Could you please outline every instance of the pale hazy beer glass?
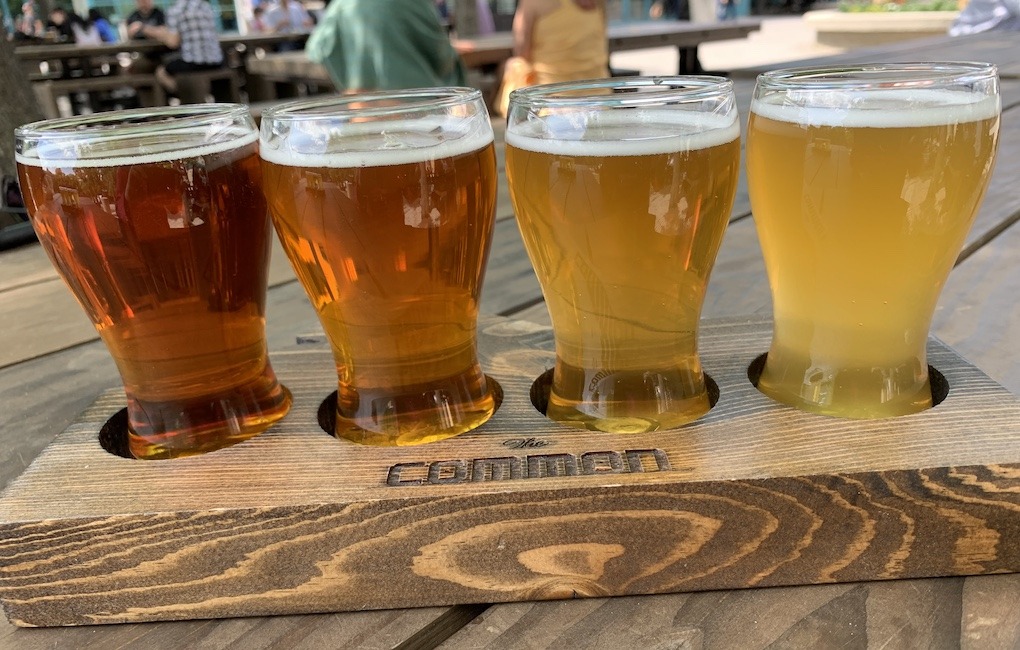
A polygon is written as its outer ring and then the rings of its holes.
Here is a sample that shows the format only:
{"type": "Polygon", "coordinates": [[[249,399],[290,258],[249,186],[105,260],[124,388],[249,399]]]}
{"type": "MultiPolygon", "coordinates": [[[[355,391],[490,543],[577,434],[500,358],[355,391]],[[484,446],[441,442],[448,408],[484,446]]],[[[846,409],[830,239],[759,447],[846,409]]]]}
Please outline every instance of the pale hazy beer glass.
{"type": "Polygon", "coordinates": [[[261,151],[267,198],[279,237],[318,315],[332,347],[338,376],[335,436],[370,445],[408,445],[443,439],[468,431],[489,420],[495,408],[494,396],[477,360],[476,333],[479,295],[493,232],[496,190],[496,171],[492,128],[479,92],[472,89],[436,88],[297,101],[269,110],[263,115],[261,151]]]}
{"type": "Polygon", "coordinates": [[[707,414],[711,403],[697,349],[699,317],[709,276],[729,218],[736,188],[740,154],[739,129],[731,82],[715,77],[670,77],[583,82],[534,87],[515,92],[510,99],[506,164],[512,200],[526,247],[541,284],[554,329],[556,358],[546,416],[571,427],[620,433],[636,433],[677,427],[707,414]]]}
{"type": "Polygon", "coordinates": [[[246,439],[262,431],[288,413],[291,395],[279,384],[269,362],[265,334],[265,306],[271,234],[260,182],[257,131],[244,105],[208,105],[166,109],[142,109],[28,124],[16,130],[16,157],[26,205],[41,244],[95,326],[117,364],[127,396],[128,444],[133,456],[149,459],[183,456],[217,449],[246,439]]]}
{"type": "Polygon", "coordinates": [[[758,386],[763,393],[785,404],[823,414],[855,418],[877,418],[914,413],[932,406],[932,398],[925,347],[937,298],[959,253],[988,183],[996,153],[1000,107],[995,66],[969,63],[924,63],[774,71],[760,76],[755,90],[748,130],[747,161],[750,198],[772,291],[775,321],[773,339],[758,386]]]}

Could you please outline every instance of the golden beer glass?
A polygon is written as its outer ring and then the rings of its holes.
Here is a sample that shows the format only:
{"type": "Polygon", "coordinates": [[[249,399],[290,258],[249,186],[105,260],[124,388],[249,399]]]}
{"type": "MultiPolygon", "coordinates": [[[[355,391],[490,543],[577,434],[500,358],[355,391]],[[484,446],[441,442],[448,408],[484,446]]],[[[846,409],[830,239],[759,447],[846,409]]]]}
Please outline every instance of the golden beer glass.
{"type": "Polygon", "coordinates": [[[698,325],[706,287],[733,205],[740,155],[739,129],[731,82],[715,77],[637,78],[537,86],[512,93],[508,118],[506,164],[512,199],[523,238],[541,285],[554,330],[556,358],[546,416],[567,426],[617,433],[634,433],[674,428],[703,416],[712,407],[697,349],[698,325]]]}
{"type": "Polygon", "coordinates": [[[263,114],[261,146],[266,193],[279,238],[320,319],[332,349],[338,375],[335,436],[370,445],[410,445],[443,439],[474,429],[490,418],[495,408],[494,396],[477,360],[476,329],[480,292],[494,227],[496,172],[493,133],[480,92],[471,89],[438,88],[305,100],[275,107],[263,114]]]}
{"type": "Polygon", "coordinates": [[[207,105],[164,109],[143,109],[40,122],[16,130],[16,158],[26,205],[39,240],[58,271],[88,315],[115,360],[127,394],[128,450],[137,458],[162,459],[210,451],[250,438],[283,417],[291,406],[290,394],[278,382],[268,359],[264,320],[270,243],[269,219],[261,189],[257,131],[244,105],[207,105]]]}
{"type": "Polygon", "coordinates": [[[757,387],[777,401],[808,411],[847,418],[881,418],[918,412],[933,405],[925,345],[937,299],[971,226],[991,175],[997,147],[1000,107],[996,67],[978,63],[918,63],[837,68],[777,70],[758,77],[748,128],[747,161],[750,198],[772,292],[775,322],[773,340],[757,387]]]}

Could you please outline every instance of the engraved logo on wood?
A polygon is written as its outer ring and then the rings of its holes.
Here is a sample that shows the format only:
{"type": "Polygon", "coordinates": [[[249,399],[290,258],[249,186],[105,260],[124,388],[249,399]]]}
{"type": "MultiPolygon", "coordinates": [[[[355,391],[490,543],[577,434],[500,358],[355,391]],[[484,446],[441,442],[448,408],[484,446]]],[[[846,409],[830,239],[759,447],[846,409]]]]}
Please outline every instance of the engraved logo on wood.
{"type": "MultiPolygon", "coordinates": [[[[672,471],[666,452],[660,449],[640,449],[621,452],[611,451],[599,451],[587,452],[577,455],[566,453],[467,459],[398,463],[389,468],[386,481],[387,486],[442,485],[469,482],[484,482],[555,477],[563,477],[615,473],[630,473],[672,471]]],[[[522,442],[520,438],[511,442],[522,442]]]]}
{"type": "Polygon", "coordinates": [[[532,437],[530,438],[517,438],[505,440],[502,444],[506,447],[513,449],[538,448],[544,447],[550,444],[549,441],[532,437]]]}

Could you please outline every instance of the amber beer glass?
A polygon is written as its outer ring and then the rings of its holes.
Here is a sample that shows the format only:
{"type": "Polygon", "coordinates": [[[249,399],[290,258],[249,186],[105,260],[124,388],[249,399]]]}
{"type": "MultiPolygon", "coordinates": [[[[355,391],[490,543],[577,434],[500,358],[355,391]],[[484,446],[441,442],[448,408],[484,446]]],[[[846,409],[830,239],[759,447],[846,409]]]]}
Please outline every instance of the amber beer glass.
{"type": "Polygon", "coordinates": [[[318,315],[332,348],[338,376],[335,436],[369,445],[410,445],[448,438],[473,429],[490,418],[495,408],[494,396],[476,358],[476,328],[480,290],[493,233],[496,187],[496,174],[493,134],[480,93],[472,89],[438,88],[299,101],[272,109],[263,114],[261,151],[267,198],[279,237],[318,315]]]}
{"type": "Polygon", "coordinates": [[[542,287],[554,330],[556,358],[546,415],[568,426],[620,433],[632,433],[674,428],[703,416],[711,406],[697,348],[698,323],[708,279],[730,215],[736,187],[740,154],[739,130],[731,83],[720,77],[675,77],[580,82],[536,87],[515,92],[511,97],[507,135],[507,172],[513,204],[526,247],[542,287]]]}
{"type": "Polygon", "coordinates": [[[290,407],[290,395],[278,382],[268,359],[264,320],[270,241],[269,221],[260,183],[257,133],[245,106],[209,105],[166,109],[142,109],[28,124],[16,130],[16,157],[26,205],[42,246],[92,321],[115,360],[126,390],[129,449],[135,457],[147,459],[169,458],[214,450],[250,438],[284,416],[290,407]]]}
{"type": "Polygon", "coordinates": [[[775,71],[759,76],[751,110],[747,150],[750,197],[773,296],[775,321],[774,336],[758,386],[765,395],[802,410],[851,418],[879,418],[919,412],[933,404],[925,346],[937,298],[960,251],[987,186],[996,153],[1000,110],[996,69],[986,64],[927,63],[775,71]]]}

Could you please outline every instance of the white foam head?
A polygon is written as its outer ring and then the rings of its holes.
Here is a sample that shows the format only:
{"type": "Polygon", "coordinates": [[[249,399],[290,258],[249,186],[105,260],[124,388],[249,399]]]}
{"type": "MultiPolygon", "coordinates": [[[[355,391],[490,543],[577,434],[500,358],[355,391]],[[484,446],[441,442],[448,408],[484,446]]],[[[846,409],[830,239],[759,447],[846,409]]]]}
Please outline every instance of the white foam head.
{"type": "Polygon", "coordinates": [[[410,120],[403,120],[343,123],[324,120],[293,121],[282,134],[263,135],[260,152],[263,159],[274,164],[296,167],[346,168],[369,167],[419,163],[466,154],[480,150],[493,142],[493,134],[487,120],[466,120],[456,117],[431,116],[410,120]]]}
{"type": "Polygon", "coordinates": [[[105,136],[101,139],[83,139],[80,133],[74,133],[63,139],[59,134],[47,135],[29,148],[15,156],[17,162],[26,165],[49,168],[115,167],[166,162],[216,154],[249,146],[257,141],[258,133],[247,129],[221,130],[214,133],[211,142],[208,131],[201,129],[174,129],[158,134],[147,134],[143,136],[136,134],[105,136]]]}
{"type": "Polygon", "coordinates": [[[728,115],[709,114],[696,111],[630,108],[626,110],[608,110],[589,112],[569,112],[553,113],[509,126],[506,135],[507,144],[520,149],[555,155],[578,156],[642,156],[702,149],[721,145],[739,139],[740,131],[735,111],[728,115]]]}
{"type": "Polygon", "coordinates": [[[972,92],[943,89],[791,89],[773,93],[753,101],[751,108],[752,113],[774,120],[812,126],[883,128],[932,126],[963,123],[988,119],[997,116],[1000,110],[999,97],[972,92]]]}

